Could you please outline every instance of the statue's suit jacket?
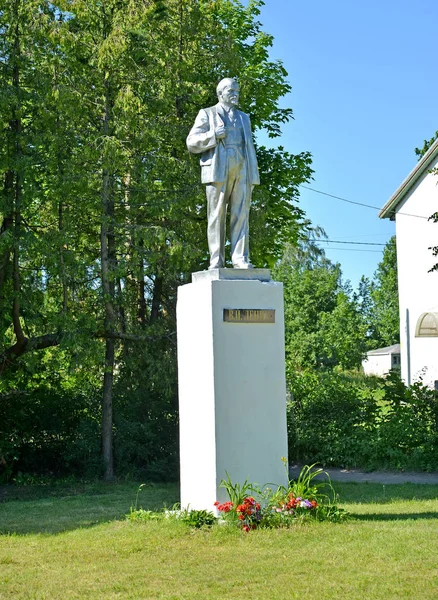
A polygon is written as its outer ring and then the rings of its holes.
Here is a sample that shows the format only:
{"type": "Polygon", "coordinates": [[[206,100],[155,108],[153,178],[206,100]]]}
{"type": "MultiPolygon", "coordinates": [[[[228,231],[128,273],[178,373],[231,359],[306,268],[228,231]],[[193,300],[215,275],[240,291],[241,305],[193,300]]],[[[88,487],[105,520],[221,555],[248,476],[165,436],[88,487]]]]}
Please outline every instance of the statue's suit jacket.
{"type": "MultiPolygon", "coordinates": [[[[227,180],[227,161],[225,141],[216,139],[215,132],[216,127],[223,126],[226,121],[223,108],[219,102],[214,106],[199,111],[194,124],[187,138],[187,147],[191,153],[201,153],[200,163],[201,167],[201,183],[219,183],[227,180]]],[[[254,146],[249,116],[241,111],[234,109],[237,118],[240,118],[244,134],[245,148],[245,156],[249,185],[256,185],[260,183],[256,154],[254,146]]]]}

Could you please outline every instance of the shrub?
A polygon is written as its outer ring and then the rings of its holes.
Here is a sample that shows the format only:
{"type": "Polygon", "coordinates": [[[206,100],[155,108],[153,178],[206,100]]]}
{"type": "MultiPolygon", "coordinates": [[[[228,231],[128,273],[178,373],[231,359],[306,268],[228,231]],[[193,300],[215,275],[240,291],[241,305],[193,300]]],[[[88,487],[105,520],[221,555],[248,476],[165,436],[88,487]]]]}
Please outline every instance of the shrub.
{"type": "Polygon", "coordinates": [[[408,389],[394,372],[384,379],[342,373],[306,371],[290,375],[288,381],[291,397],[288,407],[289,456],[298,462],[314,462],[346,468],[357,467],[368,469],[405,469],[436,470],[438,466],[438,406],[435,392],[418,381],[408,389]]]}
{"type": "MultiPolygon", "coordinates": [[[[90,400],[83,395],[64,390],[57,391],[50,387],[41,386],[37,389],[24,393],[11,394],[7,403],[0,403],[0,481],[11,481],[20,473],[48,476],[59,476],[76,470],[82,471],[84,465],[73,458],[74,448],[80,438],[78,431],[90,409],[90,400]]],[[[89,451],[91,445],[89,438],[86,445],[89,451]]]]}
{"type": "Polygon", "coordinates": [[[374,443],[374,463],[387,465],[393,468],[404,469],[435,470],[438,466],[438,434],[437,411],[438,405],[435,392],[418,381],[408,388],[400,380],[396,373],[392,373],[380,383],[383,395],[380,405],[377,433],[374,443]]]}
{"type": "Polygon", "coordinates": [[[308,371],[294,374],[288,382],[291,393],[291,399],[288,406],[289,456],[300,462],[317,462],[329,465],[352,467],[368,461],[371,451],[368,441],[375,431],[377,414],[374,397],[375,391],[342,374],[330,372],[320,372],[308,371]]]}

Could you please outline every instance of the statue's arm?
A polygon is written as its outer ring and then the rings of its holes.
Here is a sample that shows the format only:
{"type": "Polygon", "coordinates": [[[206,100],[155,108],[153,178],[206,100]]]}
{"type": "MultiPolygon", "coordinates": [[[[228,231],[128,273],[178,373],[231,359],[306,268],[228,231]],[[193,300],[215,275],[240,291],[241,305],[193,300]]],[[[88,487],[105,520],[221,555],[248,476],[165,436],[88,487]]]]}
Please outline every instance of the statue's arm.
{"type": "Polygon", "coordinates": [[[186,141],[188,150],[193,153],[201,153],[217,145],[217,141],[215,133],[214,124],[212,120],[210,121],[208,113],[204,110],[200,110],[196,118],[194,125],[190,131],[186,141]]]}

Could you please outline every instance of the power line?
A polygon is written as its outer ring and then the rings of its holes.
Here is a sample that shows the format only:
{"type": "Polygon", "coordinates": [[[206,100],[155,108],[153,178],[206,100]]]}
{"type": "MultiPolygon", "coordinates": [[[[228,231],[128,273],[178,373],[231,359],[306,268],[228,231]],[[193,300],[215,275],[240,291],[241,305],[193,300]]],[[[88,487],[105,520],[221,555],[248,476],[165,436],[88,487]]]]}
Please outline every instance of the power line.
{"type": "Polygon", "coordinates": [[[357,202],[350,200],[331,194],[306,186],[302,184],[301,183],[300,187],[307,189],[316,193],[330,197],[336,199],[352,204],[361,206],[378,210],[380,210],[380,207],[378,207],[362,203],[357,202]]]}
{"type": "MultiPolygon", "coordinates": [[[[380,211],[382,207],[378,207],[371,205],[354,201],[347,199],[331,194],[300,184],[300,187],[312,191],[316,193],[336,199],[340,200],[347,203],[364,207],[369,208],[380,211]]],[[[400,212],[396,213],[399,215],[413,217],[428,220],[428,217],[400,212]]],[[[395,215],[395,211],[391,211],[394,213],[395,215]]]]}
{"type": "Polygon", "coordinates": [[[379,246],[384,246],[387,244],[381,243],[364,242],[350,241],[333,240],[323,239],[311,239],[310,241],[318,243],[332,243],[351,244],[358,245],[379,246]]]}
{"type": "Polygon", "coordinates": [[[382,250],[363,249],[353,248],[343,248],[335,247],[331,247],[326,249],[330,251],[335,250],[354,252],[369,252],[382,254],[382,250]]]}

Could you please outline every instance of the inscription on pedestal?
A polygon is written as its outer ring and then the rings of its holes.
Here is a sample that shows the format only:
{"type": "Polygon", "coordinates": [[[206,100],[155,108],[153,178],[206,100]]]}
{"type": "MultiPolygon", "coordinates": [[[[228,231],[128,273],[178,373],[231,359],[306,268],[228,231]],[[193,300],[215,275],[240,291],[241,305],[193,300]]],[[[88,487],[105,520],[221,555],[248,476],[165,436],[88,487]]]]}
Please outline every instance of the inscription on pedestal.
{"type": "Polygon", "coordinates": [[[269,309],[229,309],[225,308],[223,311],[223,318],[224,322],[237,323],[255,323],[262,324],[275,323],[275,310],[269,309]]]}

